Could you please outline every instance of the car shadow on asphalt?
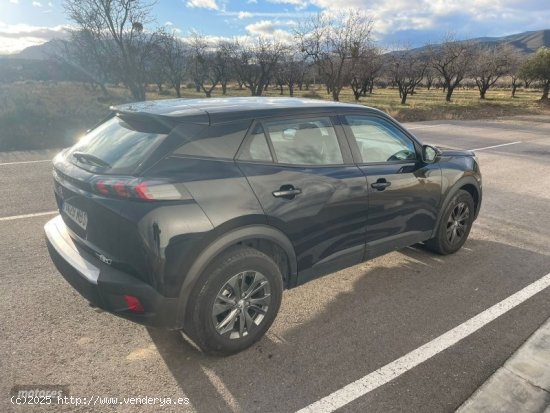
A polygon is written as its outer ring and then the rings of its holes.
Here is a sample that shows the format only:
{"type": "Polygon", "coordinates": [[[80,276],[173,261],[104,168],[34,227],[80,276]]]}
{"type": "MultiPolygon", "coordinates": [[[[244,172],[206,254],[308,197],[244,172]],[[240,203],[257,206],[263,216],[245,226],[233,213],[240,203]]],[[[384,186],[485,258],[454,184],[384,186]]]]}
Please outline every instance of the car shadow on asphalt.
{"type": "Polygon", "coordinates": [[[247,351],[225,358],[213,357],[202,354],[186,342],[179,333],[148,328],[149,334],[175,379],[197,412],[228,411],[294,411],[371,372],[433,339],[505,298],[544,275],[542,268],[548,268],[550,256],[494,241],[470,239],[462,250],[451,256],[441,256],[428,252],[421,246],[414,246],[327,276],[286,292],[278,318],[266,336],[247,351]]]}

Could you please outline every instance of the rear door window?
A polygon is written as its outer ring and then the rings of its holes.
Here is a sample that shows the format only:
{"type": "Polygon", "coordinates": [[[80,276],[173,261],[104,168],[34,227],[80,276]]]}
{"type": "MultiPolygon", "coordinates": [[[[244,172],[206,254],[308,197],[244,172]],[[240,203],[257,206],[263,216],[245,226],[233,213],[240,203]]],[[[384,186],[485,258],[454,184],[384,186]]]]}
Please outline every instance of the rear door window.
{"type": "Polygon", "coordinates": [[[273,160],[265,135],[263,128],[259,123],[254,129],[249,140],[246,142],[244,147],[241,152],[240,156],[240,160],[263,162],[271,163],[273,160]]]}
{"type": "MultiPolygon", "coordinates": [[[[237,152],[250,125],[250,121],[216,125],[205,127],[198,135],[192,136],[187,135],[182,138],[185,142],[172,153],[178,155],[204,157],[222,159],[233,159],[237,152]]],[[[179,132],[177,127],[175,133],[179,132]]]]}
{"type": "Polygon", "coordinates": [[[307,118],[284,120],[269,121],[263,123],[265,131],[271,141],[278,163],[298,165],[336,165],[343,164],[343,159],[336,132],[329,117],[322,117],[320,118],[307,118]]]}
{"type": "Polygon", "coordinates": [[[118,117],[113,117],[92,130],[75,145],[71,149],[68,154],[69,160],[82,168],[95,172],[104,173],[130,173],[138,167],[164,139],[167,135],[163,133],[155,133],[150,130],[146,131],[138,130],[137,126],[130,124],[118,117]]]}

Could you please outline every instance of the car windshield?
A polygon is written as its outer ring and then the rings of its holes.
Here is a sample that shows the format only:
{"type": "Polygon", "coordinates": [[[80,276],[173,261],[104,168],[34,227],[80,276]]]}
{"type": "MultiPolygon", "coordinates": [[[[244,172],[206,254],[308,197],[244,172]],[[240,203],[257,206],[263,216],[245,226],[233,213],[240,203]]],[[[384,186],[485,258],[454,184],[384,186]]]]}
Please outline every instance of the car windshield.
{"type": "Polygon", "coordinates": [[[69,160],[84,169],[104,173],[130,173],[145,160],[167,135],[159,133],[144,132],[139,130],[134,126],[117,117],[113,117],[92,130],[75,145],[71,149],[68,154],[69,160]]]}

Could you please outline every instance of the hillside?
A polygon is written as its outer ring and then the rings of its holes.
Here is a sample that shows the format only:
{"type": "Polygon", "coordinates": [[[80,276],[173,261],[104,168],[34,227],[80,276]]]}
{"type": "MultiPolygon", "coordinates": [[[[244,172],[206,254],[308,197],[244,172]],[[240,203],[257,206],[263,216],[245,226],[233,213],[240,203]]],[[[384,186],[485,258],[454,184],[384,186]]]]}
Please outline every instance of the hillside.
{"type": "MultiPolygon", "coordinates": [[[[471,39],[469,41],[480,44],[508,44],[523,53],[528,54],[535,52],[539,48],[543,46],[550,47],[550,29],[545,30],[531,31],[505,36],[499,37],[483,37],[471,39]]],[[[54,51],[59,50],[62,40],[57,39],[53,39],[41,45],[29,47],[18,53],[4,56],[8,58],[39,60],[47,59],[52,55],[54,51]]],[[[420,51],[424,49],[423,47],[414,50],[420,51]]]]}
{"type": "Polygon", "coordinates": [[[550,29],[545,30],[532,31],[500,37],[487,37],[472,39],[471,42],[490,45],[491,44],[507,44],[526,54],[534,53],[538,49],[543,46],[550,47],[550,29]]]}
{"type": "Polygon", "coordinates": [[[53,39],[49,41],[40,45],[31,46],[24,49],[18,53],[2,56],[0,54],[0,58],[18,59],[35,60],[47,60],[53,55],[54,55],[62,49],[62,46],[65,40],[53,39]]]}

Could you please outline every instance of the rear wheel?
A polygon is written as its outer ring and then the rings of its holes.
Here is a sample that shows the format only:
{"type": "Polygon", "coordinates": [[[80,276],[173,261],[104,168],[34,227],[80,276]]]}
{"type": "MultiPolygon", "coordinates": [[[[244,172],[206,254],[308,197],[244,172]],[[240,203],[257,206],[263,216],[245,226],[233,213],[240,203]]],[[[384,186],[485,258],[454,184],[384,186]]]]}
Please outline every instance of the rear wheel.
{"type": "Polygon", "coordinates": [[[445,255],[453,253],[457,251],[463,246],[467,239],[474,219],[474,202],[471,194],[463,190],[459,190],[453,197],[451,201],[446,208],[443,214],[437,230],[435,237],[425,242],[426,247],[431,250],[440,254],[445,255]]]}
{"type": "Polygon", "coordinates": [[[199,283],[188,307],[190,314],[185,330],[193,341],[205,352],[214,354],[227,355],[244,350],[261,338],[269,328],[276,317],[281,302],[283,286],[280,270],[270,257],[259,251],[248,247],[236,246],[223,253],[208,266],[199,279],[199,283]]]}

